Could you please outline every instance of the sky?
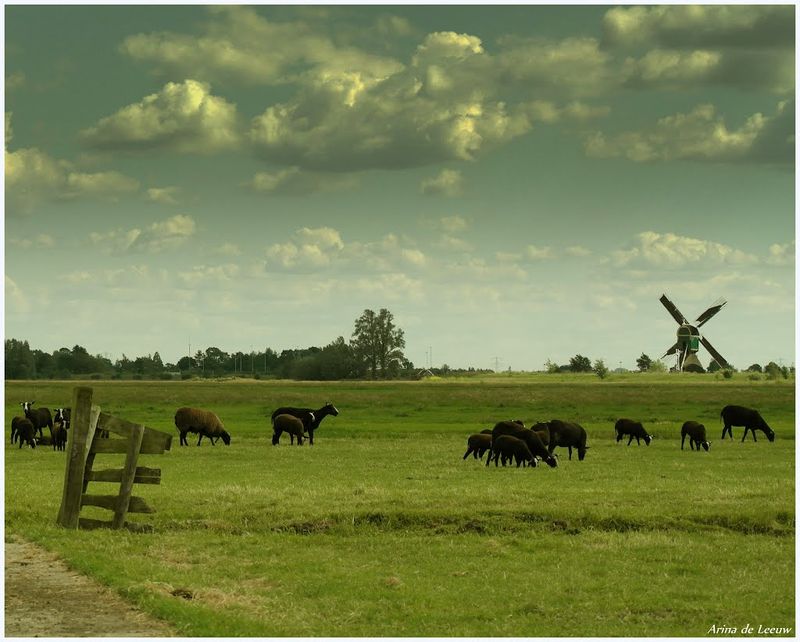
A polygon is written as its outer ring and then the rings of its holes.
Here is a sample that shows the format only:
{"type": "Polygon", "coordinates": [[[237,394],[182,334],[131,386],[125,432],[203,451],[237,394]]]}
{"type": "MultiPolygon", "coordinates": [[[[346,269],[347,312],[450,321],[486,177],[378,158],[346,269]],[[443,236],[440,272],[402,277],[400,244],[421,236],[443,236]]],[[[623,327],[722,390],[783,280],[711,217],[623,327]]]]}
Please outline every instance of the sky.
{"type": "Polygon", "coordinates": [[[658,301],[664,292],[691,322],[721,296],[729,302],[701,331],[719,352],[738,369],[772,360],[791,366],[795,352],[795,9],[794,5],[538,6],[534,5],[346,6],[5,6],[5,335],[48,351],[77,344],[113,359],[159,352],[165,362],[213,345],[227,352],[324,346],[341,336],[349,340],[363,310],[388,308],[406,337],[405,355],[417,365],[534,370],[579,354],[630,369],[642,353],[658,359],[675,341],[676,323],[658,301]]]}

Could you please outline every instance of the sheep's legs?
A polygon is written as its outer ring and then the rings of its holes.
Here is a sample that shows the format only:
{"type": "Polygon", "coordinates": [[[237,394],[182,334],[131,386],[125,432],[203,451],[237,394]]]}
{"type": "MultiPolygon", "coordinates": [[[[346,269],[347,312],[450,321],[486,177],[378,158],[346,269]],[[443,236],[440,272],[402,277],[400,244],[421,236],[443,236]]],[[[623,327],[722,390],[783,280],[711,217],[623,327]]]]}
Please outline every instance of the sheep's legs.
{"type": "MultiPolygon", "coordinates": [[[[634,437],[631,433],[627,445],[630,446],[634,437]]],[[[638,444],[638,440],[637,438],[637,442],[638,444]]]]}
{"type": "Polygon", "coordinates": [[[468,447],[468,448],[464,455],[462,459],[465,460],[469,455],[472,451],[474,459],[475,458],[477,458],[477,451],[473,451],[471,447],[468,447]]]}

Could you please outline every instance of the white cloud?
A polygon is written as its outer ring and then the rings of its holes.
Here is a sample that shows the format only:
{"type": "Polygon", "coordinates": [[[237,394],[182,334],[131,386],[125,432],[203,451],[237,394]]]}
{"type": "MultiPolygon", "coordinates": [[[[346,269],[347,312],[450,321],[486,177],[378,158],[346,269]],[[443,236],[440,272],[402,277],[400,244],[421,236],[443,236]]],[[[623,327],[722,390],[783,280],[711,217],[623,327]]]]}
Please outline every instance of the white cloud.
{"type": "Polygon", "coordinates": [[[551,248],[547,246],[543,247],[538,247],[534,245],[528,245],[525,250],[525,257],[531,260],[539,261],[540,260],[545,260],[554,258],[555,254],[551,248]]]}
{"type": "Polygon", "coordinates": [[[668,5],[647,7],[637,6],[612,8],[603,17],[604,42],[616,46],[635,46],[640,44],[675,47],[717,46],[750,48],[759,47],[780,47],[791,48],[794,44],[794,11],[791,6],[745,5],[668,5]]]}
{"type": "Polygon", "coordinates": [[[179,202],[177,197],[181,190],[178,186],[169,186],[168,187],[156,188],[157,187],[147,189],[146,194],[147,200],[156,203],[167,205],[177,205],[179,202]]]}
{"type": "Polygon", "coordinates": [[[16,282],[10,276],[6,275],[5,280],[6,315],[12,312],[27,314],[30,309],[30,302],[16,282]]]}
{"type": "MultiPolygon", "coordinates": [[[[122,42],[121,51],[132,58],[155,64],[159,72],[172,76],[199,78],[211,82],[257,85],[284,83],[306,68],[323,69],[359,68],[368,75],[384,76],[401,66],[389,58],[374,55],[349,46],[337,44],[334,39],[318,31],[308,21],[282,22],[267,20],[253,7],[228,5],[209,7],[210,20],[202,26],[203,32],[200,36],[163,32],[132,35],[122,42]]],[[[396,32],[405,29],[403,19],[382,22],[384,28],[396,32]]]]}
{"type": "Polygon", "coordinates": [[[101,119],[96,125],[81,132],[82,141],[90,147],[109,150],[140,151],[159,149],[188,153],[212,153],[236,147],[239,142],[236,107],[222,98],[211,95],[209,84],[190,79],[180,83],[168,82],[160,92],[146,96],[142,101],[127,106],[110,116],[101,119]]]}
{"type": "Polygon", "coordinates": [[[667,233],[663,234],[651,231],[639,233],[634,244],[625,249],[612,252],[612,262],[618,266],[624,266],[642,264],[662,268],[680,268],[704,264],[721,265],[744,265],[758,263],[758,257],[720,243],[667,233]]]}
{"type": "Polygon", "coordinates": [[[139,181],[115,171],[88,173],[76,171],[72,162],[57,160],[35,148],[24,148],[12,151],[5,151],[5,183],[8,196],[12,205],[28,208],[41,200],[64,200],[82,198],[97,198],[115,200],[120,196],[139,190],[139,181]]]}
{"type": "Polygon", "coordinates": [[[592,254],[591,250],[579,245],[570,246],[565,249],[565,253],[570,256],[577,257],[584,257],[589,256],[592,254]]]}
{"type": "Polygon", "coordinates": [[[254,175],[253,179],[246,184],[252,191],[268,195],[299,196],[317,192],[335,191],[354,188],[359,183],[354,175],[303,171],[298,167],[290,167],[276,172],[260,172],[254,175]]]}
{"type": "Polygon", "coordinates": [[[461,172],[457,170],[443,169],[437,176],[423,180],[420,187],[421,193],[429,195],[439,195],[453,197],[461,195],[463,190],[463,178],[461,172]]]}
{"type": "Polygon", "coordinates": [[[468,227],[468,222],[463,217],[456,215],[439,218],[439,226],[444,232],[452,234],[465,231],[468,227]]]}
{"type": "Polygon", "coordinates": [[[778,244],[778,243],[770,245],[768,249],[768,254],[765,260],[767,264],[774,265],[793,265],[795,261],[795,241],[783,244],[778,244]]]}
{"type": "Polygon", "coordinates": [[[597,132],[586,140],[585,147],[587,156],[601,158],[623,157],[636,162],[687,160],[721,162],[750,162],[791,163],[794,157],[794,102],[780,102],[775,116],[765,116],[760,113],[752,114],[739,129],[728,129],[724,120],[710,104],[700,105],[687,114],[680,113],[660,119],[652,129],[643,131],[632,131],[610,136],[597,132]]]}
{"type": "Polygon", "coordinates": [[[214,248],[213,253],[224,256],[238,256],[242,254],[240,247],[236,244],[228,242],[226,242],[214,248]]]}
{"type": "Polygon", "coordinates": [[[57,278],[61,281],[63,281],[71,285],[80,285],[80,284],[92,282],[94,279],[88,271],[80,270],[59,275],[57,278]]]}
{"type": "Polygon", "coordinates": [[[55,247],[55,240],[51,235],[42,233],[33,238],[13,238],[9,239],[9,243],[14,246],[24,249],[38,248],[41,249],[50,249],[55,247]]]}
{"type": "Polygon", "coordinates": [[[198,266],[194,266],[191,270],[178,272],[178,278],[187,286],[194,288],[202,286],[207,287],[211,284],[228,286],[239,275],[240,271],[239,267],[234,264],[223,264],[225,265],[208,266],[204,265],[198,266]]]}
{"type": "Polygon", "coordinates": [[[193,218],[187,215],[177,215],[167,219],[153,223],[144,229],[134,228],[127,230],[119,229],[104,233],[94,232],[90,234],[90,241],[107,253],[130,252],[141,252],[158,253],[178,247],[183,244],[195,234],[196,224],[193,218]]]}

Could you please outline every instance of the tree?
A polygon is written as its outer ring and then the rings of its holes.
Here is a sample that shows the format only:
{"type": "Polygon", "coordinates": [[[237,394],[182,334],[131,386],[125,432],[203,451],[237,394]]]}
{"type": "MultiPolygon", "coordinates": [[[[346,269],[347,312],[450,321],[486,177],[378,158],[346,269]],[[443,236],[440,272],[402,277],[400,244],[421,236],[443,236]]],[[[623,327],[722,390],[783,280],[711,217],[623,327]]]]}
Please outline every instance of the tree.
{"type": "Polygon", "coordinates": [[[395,326],[392,313],[383,307],[377,314],[372,310],[366,309],[362,315],[355,321],[355,327],[351,341],[351,346],[357,359],[366,365],[372,379],[380,378],[390,378],[399,375],[405,359],[402,350],[405,346],[404,332],[395,326]]]}
{"type": "Polygon", "coordinates": [[[667,365],[663,361],[659,359],[654,361],[650,364],[649,371],[655,373],[662,373],[668,371],[667,365]]]}
{"type": "Polygon", "coordinates": [[[644,353],[636,360],[637,367],[640,372],[644,372],[649,370],[652,364],[652,361],[650,357],[644,353]]]}
{"type": "Polygon", "coordinates": [[[34,377],[35,373],[35,359],[27,341],[19,341],[15,339],[5,340],[5,370],[6,378],[11,379],[29,379],[34,377]]]}
{"type": "Polygon", "coordinates": [[[603,359],[599,359],[594,362],[593,370],[601,380],[605,378],[608,373],[608,369],[605,365],[603,359]]]}
{"type": "Polygon", "coordinates": [[[547,373],[555,374],[559,372],[559,365],[548,358],[544,365],[547,373]]]}
{"type": "Polygon", "coordinates": [[[592,365],[590,359],[587,357],[578,354],[571,359],[569,364],[571,372],[592,372],[592,365]]]}
{"type": "Polygon", "coordinates": [[[749,372],[756,372],[760,373],[763,371],[761,365],[757,363],[754,363],[748,367],[746,371],[749,372]]]}
{"type": "Polygon", "coordinates": [[[712,360],[709,364],[708,368],[708,372],[712,373],[715,372],[719,371],[721,368],[720,364],[715,360],[712,360]]]}

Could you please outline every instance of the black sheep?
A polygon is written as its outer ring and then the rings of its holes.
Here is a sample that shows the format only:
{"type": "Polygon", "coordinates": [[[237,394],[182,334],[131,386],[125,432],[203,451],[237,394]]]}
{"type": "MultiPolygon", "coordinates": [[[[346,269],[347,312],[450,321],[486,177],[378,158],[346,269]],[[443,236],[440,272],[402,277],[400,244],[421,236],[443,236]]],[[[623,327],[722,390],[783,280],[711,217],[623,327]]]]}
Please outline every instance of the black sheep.
{"type": "Polygon", "coordinates": [[[24,443],[28,443],[33,450],[36,446],[36,441],[35,437],[36,431],[33,422],[26,418],[21,418],[17,423],[15,436],[19,439],[19,448],[21,449],[24,443]]]}
{"type": "Polygon", "coordinates": [[[31,407],[36,401],[19,402],[24,411],[26,417],[31,421],[34,426],[34,429],[38,431],[39,437],[43,437],[42,428],[46,426],[48,427],[52,438],[52,432],[53,424],[51,414],[49,409],[45,407],[37,408],[35,409],[31,407]]]}
{"type": "Polygon", "coordinates": [[[68,425],[66,421],[59,423],[55,423],[52,432],[52,440],[53,450],[64,451],[68,436],[67,431],[68,425]]]}
{"type": "MultiPolygon", "coordinates": [[[[305,425],[301,419],[290,414],[285,413],[276,415],[272,420],[273,430],[272,445],[278,445],[280,436],[284,431],[292,436],[297,437],[298,445],[302,445],[304,439],[305,425]]],[[[294,443],[293,438],[291,443],[294,443]]]]}
{"type": "Polygon", "coordinates": [[[724,422],[724,427],[722,433],[723,441],[727,432],[733,440],[732,431],[732,426],[744,426],[745,430],[742,439],[743,443],[749,429],[752,433],[754,442],[757,441],[755,433],[756,429],[763,431],[766,435],[769,441],[773,442],[775,438],[775,433],[761,416],[759,412],[753,409],[735,405],[726,405],[721,412],[721,418],[724,422]]]}
{"type": "MultiPolygon", "coordinates": [[[[494,443],[501,435],[508,435],[516,437],[524,441],[533,455],[540,457],[551,467],[557,467],[557,460],[546,448],[539,437],[535,432],[530,429],[524,428],[517,422],[509,421],[504,421],[496,424],[492,432],[493,451],[494,449],[494,443]]],[[[491,457],[486,461],[488,467],[491,457]]]]}
{"type": "Polygon", "coordinates": [[[531,426],[531,430],[539,437],[545,447],[549,446],[550,435],[549,430],[548,424],[544,422],[539,422],[531,426]]]}
{"type": "Polygon", "coordinates": [[[550,434],[550,443],[548,449],[551,454],[557,446],[568,448],[569,458],[571,461],[572,447],[577,448],[578,452],[578,459],[581,461],[585,458],[586,450],[590,447],[586,446],[587,435],[585,429],[577,423],[567,422],[555,419],[547,422],[550,434]]]}
{"type": "Polygon", "coordinates": [[[30,421],[25,417],[16,416],[12,418],[11,427],[11,444],[15,444],[19,437],[19,429],[22,422],[30,421]]]}
{"type": "Polygon", "coordinates": [[[487,431],[471,435],[468,438],[468,447],[462,459],[466,459],[471,453],[475,459],[481,459],[487,450],[491,451],[492,441],[491,430],[489,430],[487,435],[487,431]]]}
{"type": "MultiPolygon", "coordinates": [[[[283,407],[276,409],[271,415],[272,424],[278,415],[285,414],[291,415],[300,419],[303,423],[305,431],[308,433],[310,445],[314,444],[313,435],[314,431],[318,428],[322,420],[329,415],[338,416],[339,411],[331,402],[327,402],[322,408],[315,410],[309,408],[283,407]]],[[[290,432],[290,442],[294,443],[294,435],[290,432]]]]}
{"type": "Polygon", "coordinates": [[[710,445],[706,438],[706,430],[704,425],[694,421],[686,421],[681,428],[681,449],[683,450],[686,436],[689,436],[690,449],[695,450],[695,444],[699,453],[701,446],[708,452],[710,445]]]}
{"type": "Polygon", "coordinates": [[[628,447],[635,437],[638,445],[640,445],[640,439],[643,439],[648,447],[653,437],[647,433],[641,422],[634,421],[630,419],[622,418],[617,421],[615,425],[616,440],[618,444],[622,440],[625,435],[629,436],[628,443],[628,447]]]}
{"type": "Polygon", "coordinates": [[[509,435],[499,435],[494,441],[492,445],[492,449],[489,456],[489,462],[493,458],[497,467],[499,458],[502,463],[505,467],[507,461],[516,461],[517,467],[527,463],[532,467],[537,466],[537,461],[526,443],[522,439],[509,435]]]}

